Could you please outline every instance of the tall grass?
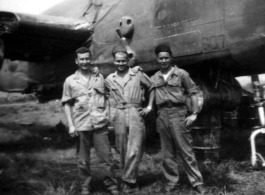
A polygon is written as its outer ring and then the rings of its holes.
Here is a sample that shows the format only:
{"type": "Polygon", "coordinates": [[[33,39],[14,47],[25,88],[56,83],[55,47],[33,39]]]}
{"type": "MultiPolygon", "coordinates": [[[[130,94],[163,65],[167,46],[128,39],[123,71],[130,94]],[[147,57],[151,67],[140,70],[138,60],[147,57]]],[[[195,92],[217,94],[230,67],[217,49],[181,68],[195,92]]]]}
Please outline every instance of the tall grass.
{"type": "MultiPolygon", "coordinates": [[[[82,180],[79,175],[76,164],[75,155],[75,149],[57,149],[52,148],[44,150],[26,153],[24,152],[18,152],[10,154],[0,154],[0,195],[77,195],[80,191],[80,185],[82,180]]],[[[262,186],[265,174],[262,172],[253,172],[249,170],[249,164],[245,162],[239,162],[232,160],[228,160],[220,163],[198,163],[204,178],[205,185],[208,191],[206,194],[211,195],[235,195],[244,194],[248,195],[261,193],[265,191],[262,186]]],[[[143,161],[140,165],[138,178],[140,190],[134,194],[144,195],[149,194],[160,194],[157,190],[159,186],[163,186],[163,175],[161,170],[162,158],[161,152],[144,155],[143,161]]],[[[100,168],[97,164],[95,159],[92,159],[91,169],[95,177],[92,183],[93,195],[107,194],[106,190],[104,189],[101,176],[103,175],[100,168]]],[[[178,194],[189,195],[194,194],[180,161],[180,181],[181,189],[170,194],[178,194]]],[[[97,157],[93,153],[92,158],[97,157]]]]}
{"type": "MultiPolygon", "coordinates": [[[[27,124],[13,122],[10,118],[1,111],[0,115],[3,114],[0,123],[0,195],[79,195],[81,187],[80,186],[82,179],[79,174],[76,164],[74,143],[76,141],[68,136],[67,131],[64,127],[47,125],[49,121],[46,123],[36,123],[32,126],[27,126],[27,124]]],[[[264,183],[265,173],[260,171],[253,171],[249,162],[249,146],[248,139],[249,135],[234,131],[229,132],[223,132],[221,154],[223,161],[207,163],[199,162],[199,169],[201,170],[207,190],[207,195],[254,195],[265,194],[265,187],[264,183]]],[[[147,138],[153,142],[146,142],[146,152],[139,167],[139,174],[138,179],[140,190],[132,195],[145,195],[162,194],[157,190],[163,185],[164,181],[161,167],[163,159],[160,149],[160,144],[157,137],[147,138]]],[[[102,178],[104,174],[98,165],[95,153],[92,150],[91,161],[91,167],[94,177],[92,184],[93,195],[97,195],[108,194],[103,185],[102,178]]],[[[192,195],[194,193],[183,168],[181,160],[179,160],[180,174],[180,189],[174,192],[168,194],[192,195]]],[[[60,108],[49,108],[54,104],[47,104],[40,107],[29,105],[19,105],[21,109],[33,112],[51,113],[55,113],[59,115],[60,108]]],[[[16,114],[16,110],[12,108],[10,115],[16,114]]],[[[118,154],[113,150],[114,157],[118,160],[118,154]]],[[[51,116],[46,116],[43,121],[48,120],[51,116]]],[[[5,111],[12,107],[5,106],[5,111]]],[[[20,116],[22,110],[19,110],[18,115],[20,116]]]]}
{"type": "Polygon", "coordinates": [[[51,159],[49,159],[43,155],[39,157],[38,154],[32,154],[19,153],[11,155],[1,154],[0,159],[0,168],[1,172],[0,177],[0,194],[42,194],[62,194],[60,195],[73,194],[76,190],[76,184],[79,179],[74,160],[69,159],[65,158],[63,161],[59,161],[55,162],[51,159]]]}

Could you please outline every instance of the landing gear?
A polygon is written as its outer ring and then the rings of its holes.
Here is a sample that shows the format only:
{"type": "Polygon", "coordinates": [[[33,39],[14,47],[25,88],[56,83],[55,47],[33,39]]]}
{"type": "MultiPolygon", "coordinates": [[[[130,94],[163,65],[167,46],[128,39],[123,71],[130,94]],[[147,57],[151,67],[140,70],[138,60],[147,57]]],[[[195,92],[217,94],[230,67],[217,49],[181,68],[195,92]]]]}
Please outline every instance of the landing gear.
{"type": "Polygon", "coordinates": [[[259,133],[265,134],[265,116],[264,109],[265,101],[263,102],[261,102],[254,105],[258,107],[258,111],[261,127],[261,128],[256,130],[253,132],[252,133],[250,138],[251,144],[251,161],[253,168],[261,168],[265,167],[265,161],[261,154],[260,154],[256,152],[256,147],[255,138],[259,133]]]}

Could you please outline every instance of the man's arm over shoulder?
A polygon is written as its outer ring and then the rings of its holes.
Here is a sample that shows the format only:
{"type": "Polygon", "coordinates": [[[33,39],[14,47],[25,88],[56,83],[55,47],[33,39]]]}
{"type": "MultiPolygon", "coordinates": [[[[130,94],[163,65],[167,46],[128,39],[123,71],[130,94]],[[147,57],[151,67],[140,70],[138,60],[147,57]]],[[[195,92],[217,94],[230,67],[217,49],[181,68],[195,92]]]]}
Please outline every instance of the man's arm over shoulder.
{"type": "Polygon", "coordinates": [[[145,73],[141,72],[142,76],[141,74],[141,83],[142,85],[150,90],[153,86],[153,82],[151,81],[150,77],[148,77],[145,73]]]}
{"type": "Polygon", "coordinates": [[[150,90],[151,89],[153,85],[151,80],[150,77],[149,77],[144,73],[143,72],[142,68],[138,66],[136,66],[132,68],[132,70],[135,74],[139,74],[140,76],[140,82],[142,86],[150,90]]]}

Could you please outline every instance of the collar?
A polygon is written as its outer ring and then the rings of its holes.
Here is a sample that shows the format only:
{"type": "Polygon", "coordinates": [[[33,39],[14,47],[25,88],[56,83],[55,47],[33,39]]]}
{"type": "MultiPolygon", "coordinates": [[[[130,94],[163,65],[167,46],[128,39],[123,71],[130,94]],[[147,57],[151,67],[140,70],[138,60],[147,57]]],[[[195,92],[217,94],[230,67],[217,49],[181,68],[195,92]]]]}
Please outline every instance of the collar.
{"type": "MultiPolygon", "coordinates": [[[[135,71],[134,73],[130,67],[128,73],[128,74],[132,76],[135,76],[135,71]]],[[[116,70],[113,75],[114,79],[115,78],[119,75],[116,74],[118,74],[116,70]]]]}
{"type": "MultiPolygon", "coordinates": [[[[178,72],[179,68],[175,65],[173,66],[172,66],[174,70],[170,73],[173,74],[177,76],[178,76],[178,74],[179,70],[178,72]]],[[[161,70],[158,72],[158,76],[163,77],[163,74],[161,70]]]]}
{"type": "MultiPolygon", "coordinates": [[[[82,71],[78,70],[74,73],[74,78],[72,79],[76,80],[80,80],[81,78],[81,72],[82,71]]],[[[91,77],[98,77],[99,76],[99,72],[92,72],[91,77]]]]}
{"type": "Polygon", "coordinates": [[[174,66],[174,71],[173,69],[172,74],[176,74],[174,75],[178,76],[179,70],[179,69],[175,64],[174,66]]]}

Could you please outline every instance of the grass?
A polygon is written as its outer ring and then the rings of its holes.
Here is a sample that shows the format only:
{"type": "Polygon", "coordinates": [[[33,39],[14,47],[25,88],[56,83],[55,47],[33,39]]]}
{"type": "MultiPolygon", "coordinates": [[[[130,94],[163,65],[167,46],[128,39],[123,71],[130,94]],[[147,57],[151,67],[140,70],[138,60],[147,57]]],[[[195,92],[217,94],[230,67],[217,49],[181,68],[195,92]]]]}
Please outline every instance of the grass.
{"type": "MultiPolygon", "coordinates": [[[[74,139],[68,137],[67,132],[60,120],[60,106],[56,103],[43,104],[45,105],[25,104],[16,104],[10,109],[10,105],[3,105],[2,114],[3,110],[8,111],[0,120],[0,195],[78,195],[81,189],[80,184],[82,180],[79,175],[78,170],[76,165],[74,139]],[[30,111],[36,115],[41,113],[41,116],[50,121],[41,120],[31,123],[31,116],[30,111]],[[24,114],[23,122],[12,121],[7,115],[17,119],[21,114],[21,110],[28,110],[24,114]],[[28,117],[30,122],[24,121],[28,117]]],[[[265,174],[262,170],[256,171],[252,169],[250,164],[249,132],[243,132],[239,130],[230,131],[229,129],[224,129],[222,138],[221,158],[219,162],[211,162],[207,161],[198,163],[203,176],[208,195],[257,195],[265,194],[265,189],[264,180],[265,174]]],[[[162,185],[164,180],[161,168],[163,158],[160,149],[159,140],[157,136],[147,138],[151,141],[146,142],[146,147],[142,162],[139,167],[139,174],[138,179],[140,190],[132,195],[145,195],[162,194],[156,191],[162,185]]],[[[102,171],[97,163],[97,157],[92,149],[91,167],[93,175],[92,185],[93,195],[101,195],[108,194],[102,183],[102,171]]],[[[171,194],[190,195],[194,194],[180,160],[180,189],[171,194]]],[[[112,149],[115,159],[119,158],[117,153],[112,149]]],[[[264,146],[260,145],[259,150],[264,150],[264,146]]]]}
{"type": "Polygon", "coordinates": [[[59,188],[61,193],[63,188],[65,192],[66,191],[73,191],[73,181],[78,180],[77,173],[73,174],[70,170],[74,170],[75,166],[73,160],[66,163],[58,162],[41,158],[36,154],[17,153],[12,155],[1,155],[0,165],[2,172],[0,176],[1,194],[44,194],[49,192],[53,189],[55,193],[59,188]]]}
{"type": "MultiPolygon", "coordinates": [[[[75,195],[79,193],[81,180],[77,170],[74,155],[74,149],[59,150],[49,149],[41,152],[29,153],[1,154],[0,159],[0,194],[6,195],[17,194],[39,195],[43,194],[52,195],[75,195]]],[[[230,195],[239,194],[262,194],[264,189],[263,184],[264,174],[261,172],[248,172],[242,169],[241,164],[229,159],[227,162],[205,164],[199,163],[208,192],[206,193],[219,195],[224,194],[230,195]],[[251,184],[248,178],[251,174],[252,179],[251,184]]],[[[162,157],[160,152],[150,158],[146,154],[140,166],[139,175],[139,184],[141,191],[134,194],[161,194],[156,192],[157,186],[161,186],[163,179],[161,171],[161,167],[162,157]]],[[[92,183],[93,195],[103,194],[107,194],[104,188],[100,177],[101,171],[95,163],[91,167],[95,177],[92,183]]],[[[181,187],[179,191],[171,194],[194,194],[182,169],[180,172],[180,181],[181,187]]]]}

